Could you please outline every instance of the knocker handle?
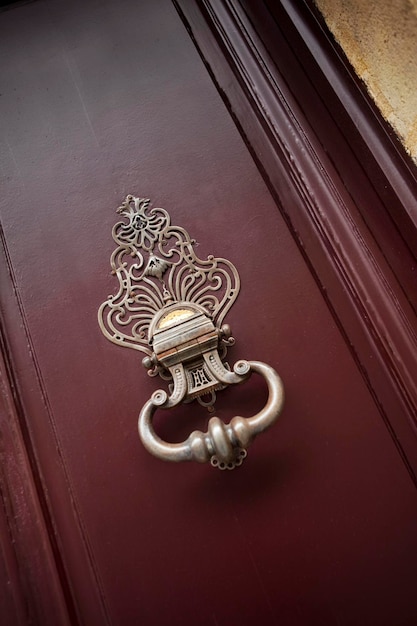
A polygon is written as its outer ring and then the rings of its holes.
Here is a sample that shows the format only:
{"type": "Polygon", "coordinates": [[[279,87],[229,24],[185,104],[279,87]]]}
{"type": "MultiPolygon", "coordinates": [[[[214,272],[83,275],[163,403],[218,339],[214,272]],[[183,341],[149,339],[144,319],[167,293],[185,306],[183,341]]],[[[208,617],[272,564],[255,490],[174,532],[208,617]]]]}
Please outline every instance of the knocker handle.
{"type": "Polygon", "coordinates": [[[246,449],[257,435],[271,425],[280,414],[284,399],[283,385],[278,375],[272,367],[257,361],[237,361],[232,372],[226,360],[227,349],[235,343],[230,326],[222,321],[237,298],[240,288],[240,279],[236,267],[227,259],[210,255],[205,260],[198,257],[195,251],[196,242],[184,228],[173,225],[169,215],[163,208],[150,208],[150,200],[128,194],[117,211],[124,219],[113,227],[113,237],[117,245],[111,257],[112,273],[118,278],[119,288],[99,307],[98,318],[100,328],[110,341],[145,353],[142,363],[150,376],[160,375],[163,379],[171,381],[169,394],[162,390],[157,390],[143,408],[139,418],[139,432],[141,440],[150,453],[161,459],[174,462],[193,460],[199,462],[211,461],[212,465],[224,469],[232,469],[241,464],[246,455],[246,449]],[[171,444],[158,437],[153,429],[153,417],[157,408],[170,409],[184,402],[197,401],[204,406],[213,406],[218,391],[245,381],[254,372],[264,377],[269,391],[268,401],[262,410],[251,418],[235,417],[226,425],[217,416],[210,419],[207,432],[193,431],[182,444],[171,444]],[[204,401],[207,396],[211,397],[208,403],[204,401]]]}
{"type": "Polygon", "coordinates": [[[163,408],[168,402],[168,397],[165,391],[161,390],[156,391],[142,409],[140,414],[138,423],[139,435],[144,445],[149,452],[162,460],[174,462],[189,461],[206,462],[210,460],[212,465],[221,469],[232,469],[241,464],[246,455],[246,450],[257,435],[271,426],[277,419],[281,412],[284,402],[284,390],[282,381],[274,369],[265,363],[256,361],[238,361],[234,367],[234,371],[238,378],[237,382],[243,383],[253,371],[265,379],[268,389],[268,399],[263,409],[253,416],[248,418],[237,416],[232,419],[229,424],[225,424],[217,417],[212,417],[209,422],[207,432],[193,431],[183,443],[169,443],[162,440],[155,432],[153,426],[153,416],[158,408],[163,408]]]}

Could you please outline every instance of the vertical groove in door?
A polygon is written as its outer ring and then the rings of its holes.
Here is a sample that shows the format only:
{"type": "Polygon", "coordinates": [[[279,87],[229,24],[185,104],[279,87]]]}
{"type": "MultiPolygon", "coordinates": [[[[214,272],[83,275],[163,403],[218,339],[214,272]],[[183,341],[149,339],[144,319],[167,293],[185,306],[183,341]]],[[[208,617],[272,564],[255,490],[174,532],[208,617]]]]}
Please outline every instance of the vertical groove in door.
{"type": "MultiPolygon", "coordinates": [[[[21,466],[20,471],[25,472],[25,483],[32,485],[29,497],[33,511],[25,516],[24,522],[29,524],[34,534],[39,534],[38,545],[43,546],[44,556],[44,564],[39,564],[34,561],[33,544],[23,544],[20,536],[16,546],[23,548],[20,560],[22,570],[41,567],[51,571],[36,571],[36,577],[44,584],[49,581],[45,595],[39,592],[39,597],[32,597],[33,610],[46,610],[40,617],[42,624],[56,625],[58,618],[53,611],[53,603],[57,604],[56,611],[60,611],[59,624],[82,624],[83,620],[79,614],[79,608],[74,593],[74,587],[68,578],[68,572],[61,552],[58,532],[39,466],[30,433],[30,427],[19,394],[19,386],[16,380],[7,337],[4,332],[5,323],[1,319],[0,338],[5,361],[2,368],[2,376],[7,377],[10,391],[10,397],[13,401],[11,420],[15,421],[14,429],[21,430],[21,439],[15,434],[21,449],[5,455],[5,459],[20,459],[21,466]],[[47,610],[43,607],[46,598],[47,610]],[[61,592],[63,596],[60,602],[61,592]]],[[[96,582],[96,586],[100,591],[100,601],[103,613],[101,617],[102,623],[111,624],[106,605],[106,601],[95,562],[80,514],[78,504],[66,469],[64,455],[56,435],[54,420],[33,345],[18,287],[4,235],[0,225],[0,236],[4,260],[3,271],[4,275],[3,284],[9,283],[8,291],[13,293],[16,308],[14,313],[21,318],[21,327],[30,354],[45,418],[49,421],[54,437],[65,485],[64,491],[69,493],[73,509],[72,513],[83,541],[90,567],[96,582]]],[[[14,486],[8,491],[11,498],[18,497],[20,490],[14,486]]],[[[4,479],[8,479],[14,475],[2,467],[1,471],[4,479]]],[[[36,583],[28,581],[28,592],[32,593],[36,583]]],[[[12,304],[9,298],[8,307],[12,304]]],[[[16,528],[18,535],[20,530],[16,528]]]]}

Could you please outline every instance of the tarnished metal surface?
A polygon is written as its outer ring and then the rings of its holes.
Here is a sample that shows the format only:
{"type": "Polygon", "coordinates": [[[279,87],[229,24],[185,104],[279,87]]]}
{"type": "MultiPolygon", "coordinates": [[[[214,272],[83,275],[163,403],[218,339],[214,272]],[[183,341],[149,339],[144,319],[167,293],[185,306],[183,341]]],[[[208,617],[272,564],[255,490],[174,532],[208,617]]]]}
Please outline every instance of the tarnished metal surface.
{"type": "Polygon", "coordinates": [[[253,361],[238,361],[233,368],[237,379],[233,382],[242,382],[246,380],[248,374],[254,372],[264,377],[268,386],[269,395],[265,407],[258,413],[250,418],[234,417],[228,425],[224,424],[218,417],[214,416],[209,420],[207,432],[193,431],[184,443],[174,444],[165,442],[158,437],[153,428],[152,419],[157,408],[168,408],[171,400],[163,390],[156,391],[142,409],[139,419],[138,426],[141,439],[148,451],[161,459],[174,462],[189,461],[205,462],[210,460],[212,465],[221,469],[233,469],[241,464],[246,455],[246,449],[257,435],[265,430],[275,422],[281,412],[284,401],[284,390],[282,382],[275,370],[265,363],[253,361]]]}
{"type": "Polygon", "coordinates": [[[106,337],[117,344],[133,348],[152,356],[148,332],[155,315],[168,304],[180,302],[195,303],[201,307],[219,327],[239,293],[240,281],[236,268],[226,259],[210,256],[205,260],[198,259],[194,250],[195,242],[183,228],[172,225],[169,214],[162,208],[149,208],[150,200],[129,195],[116,211],[128,220],[116,223],[111,234],[118,245],[111,257],[112,273],[116,275],[119,283],[118,291],[103,303],[99,311],[99,324],[106,337]]]}
{"type": "Polygon", "coordinates": [[[221,323],[239,293],[240,281],[236,268],[230,261],[209,255],[206,261],[199,259],[194,252],[195,242],[183,228],[171,225],[169,214],[162,208],[149,208],[150,200],[129,195],[116,211],[127,218],[128,222],[118,222],[113,229],[113,237],[118,246],[111,256],[112,273],[118,277],[119,290],[102,304],[98,313],[99,325],[106,337],[117,344],[133,348],[146,353],[143,364],[151,377],[160,374],[162,378],[172,380],[169,394],[163,390],[156,391],[142,409],[139,419],[139,434],[146,448],[157,457],[174,462],[192,460],[200,462],[211,461],[212,465],[221,469],[232,469],[241,464],[246,455],[246,449],[255,437],[275,421],[282,409],[284,397],[282,381],[272,367],[260,362],[238,361],[232,371],[224,361],[227,347],[235,343],[229,326],[221,323]],[[183,444],[170,444],[161,440],[153,430],[152,419],[157,408],[169,409],[181,403],[196,399],[212,412],[217,391],[229,385],[243,383],[253,371],[266,378],[270,396],[264,409],[251,418],[235,417],[227,426],[215,416],[210,419],[207,434],[195,430],[183,444]]]}

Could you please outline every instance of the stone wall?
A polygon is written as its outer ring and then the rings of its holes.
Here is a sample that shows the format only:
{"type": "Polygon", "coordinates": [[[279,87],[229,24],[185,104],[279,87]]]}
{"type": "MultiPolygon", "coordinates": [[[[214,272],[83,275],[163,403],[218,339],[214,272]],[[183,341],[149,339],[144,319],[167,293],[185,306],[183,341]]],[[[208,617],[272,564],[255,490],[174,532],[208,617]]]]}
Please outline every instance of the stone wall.
{"type": "Polygon", "coordinates": [[[403,143],[407,151],[417,164],[417,0],[315,0],[317,6],[323,15],[336,40],[340,44],[359,77],[363,80],[385,119],[391,124],[403,143]]]}

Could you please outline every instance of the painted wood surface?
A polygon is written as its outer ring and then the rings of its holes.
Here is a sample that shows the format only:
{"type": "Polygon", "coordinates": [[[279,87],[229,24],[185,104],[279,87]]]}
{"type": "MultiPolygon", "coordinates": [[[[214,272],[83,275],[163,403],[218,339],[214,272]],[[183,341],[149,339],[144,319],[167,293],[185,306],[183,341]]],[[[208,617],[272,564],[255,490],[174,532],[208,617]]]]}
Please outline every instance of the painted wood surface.
{"type": "MultiPolygon", "coordinates": [[[[21,413],[13,418],[25,428],[22,446],[28,454],[44,532],[43,572],[54,554],[55,581],[60,590],[49,588],[50,598],[65,598],[69,622],[83,624],[210,625],[237,624],[412,624],[415,618],[417,500],[413,480],[381,415],[381,408],[347,344],[346,334],[316,279],[322,263],[314,255],[314,227],[303,251],[293,238],[287,216],[296,195],[277,196],[265,183],[171,2],[123,2],[64,1],[23,5],[0,16],[4,87],[1,98],[2,164],[5,182],[1,208],[8,272],[0,303],[9,362],[21,413]],[[248,458],[239,470],[225,474],[205,465],[167,465],[151,457],[140,445],[136,431],[137,412],[158,385],[147,377],[136,354],[106,342],[97,325],[97,308],[116,285],[108,270],[116,208],[127,193],[149,196],[197,239],[199,255],[227,256],[239,268],[243,289],[227,319],[237,340],[228,360],[261,359],[275,367],[286,383],[287,404],[279,424],[251,447],[248,458]]],[[[265,391],[256,380],[219,395],[218,415],[226,420],[237,414],[251,414],[263,403],[265,391]]],[[[158,418],[159,434],[177,442],[207,421],[207,415],[192,406],[158,418]]],[[[29,597],[30,567],[37,555],[25,541],[17,560],[29,564],[17,576],[19,597],[6,607],[11,616],[29,597]]],[[[306,213],[332,208],[312,193],[304,198],[306,213]]],[[[29,510],[12,525],[12,533],[22,524],[33,525],[29,510]]],[[[57,624],[56,617],[45,616],[41,624],[57,624]]]]}

